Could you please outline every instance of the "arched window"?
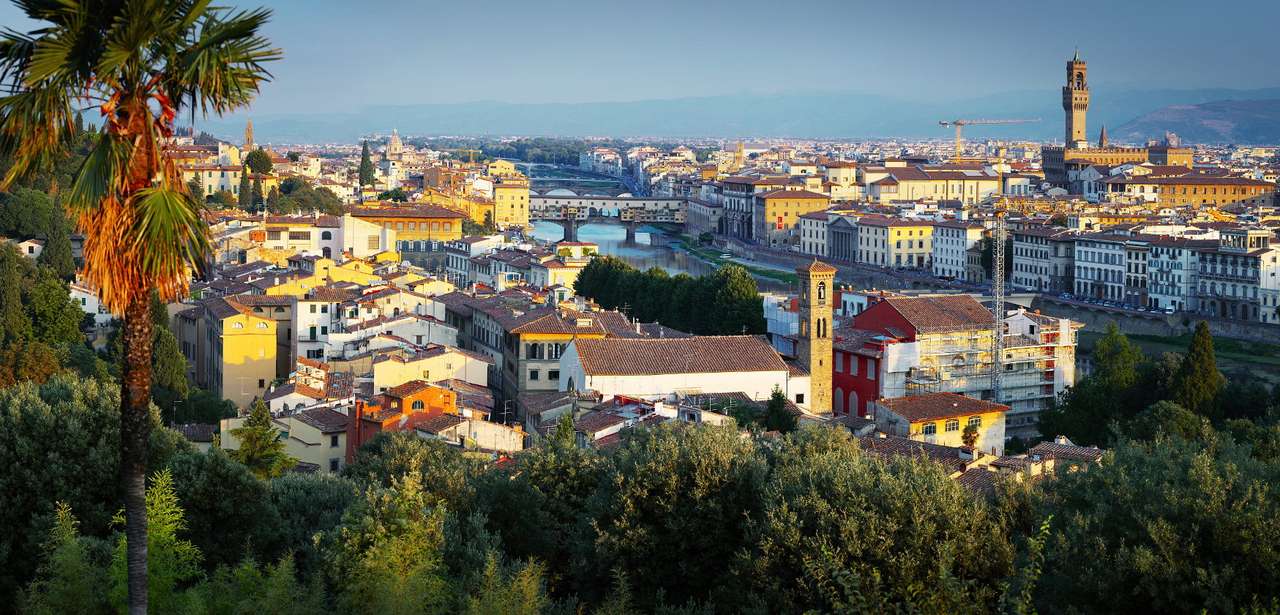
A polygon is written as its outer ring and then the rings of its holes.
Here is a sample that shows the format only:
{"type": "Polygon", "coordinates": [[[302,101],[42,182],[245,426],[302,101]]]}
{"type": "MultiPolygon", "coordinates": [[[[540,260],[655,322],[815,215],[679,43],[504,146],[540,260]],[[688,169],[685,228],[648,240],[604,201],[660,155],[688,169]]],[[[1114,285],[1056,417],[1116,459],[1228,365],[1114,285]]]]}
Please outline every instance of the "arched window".
{"type": "Polygon", "coordinates": [[[847,410],[849,414],[861,416],[859,404],[859,399],[856,391],[850,391],[847,410]]]}
{"type": "Polygon", "coordinates": [[[326,230],[327,231],[322,231],[321,236],[321,240],[331,240],[332,238],[332,234],[331,232],[326,230]]]}
{"type": "Polygon", "coordinates": [[[1075,85],[1076,89],[1083,89],[1084,80],[1083,73],[1078,71],[1075,75],[1075,85]]]}
{"type": "Polygon", "coordinates": [[[817,298],[820,302],[826,300],[826,286],[825,282],[819,282],[817,288],[817,298]]]}
{"type": "Polygon", "coordinates": [[[833,400],[833,407],[832,409],[835,414],[841,414],[846,413],[845,403],[845,399],[841,388],[837,387],[834,389],[833,400]]]}
{"type": "Polygon", "coordinates": [[[412,410],[422,410],[425,408],[424,401],[420,400],[413,401],[411,406],[412,410]]]}

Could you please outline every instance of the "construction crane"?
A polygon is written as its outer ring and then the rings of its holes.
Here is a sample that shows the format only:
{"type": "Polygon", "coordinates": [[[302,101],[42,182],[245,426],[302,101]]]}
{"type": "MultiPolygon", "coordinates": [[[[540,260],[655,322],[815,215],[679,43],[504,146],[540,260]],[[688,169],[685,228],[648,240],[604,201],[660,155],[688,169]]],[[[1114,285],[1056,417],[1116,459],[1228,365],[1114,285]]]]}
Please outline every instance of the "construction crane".
{"type": "Polygon", "coordinates": [[[991,386],[993,402],[1002,403],[1002,381],[1005,344],[1003,322],[1005,317],[1006,287],[1005,271],[1007,226],[1006,221],[1007,201],[1003,193],[1003,157],[997,166],[999,194],[994,204],[995,225],[993,231],[992,262],[993,329],[991,386]]]}
{"type": "Polygon", "coordinates": [[[1034,119],[966,119],[944,120],[938,122],[940,126],[953,126],[955,130],[955,157],[960,157],[963,152],[963,140],[962,131],[964,126],[971,125],[1007,125],[1033,123],[1041,121],[1038,117],[1034,119]]]}

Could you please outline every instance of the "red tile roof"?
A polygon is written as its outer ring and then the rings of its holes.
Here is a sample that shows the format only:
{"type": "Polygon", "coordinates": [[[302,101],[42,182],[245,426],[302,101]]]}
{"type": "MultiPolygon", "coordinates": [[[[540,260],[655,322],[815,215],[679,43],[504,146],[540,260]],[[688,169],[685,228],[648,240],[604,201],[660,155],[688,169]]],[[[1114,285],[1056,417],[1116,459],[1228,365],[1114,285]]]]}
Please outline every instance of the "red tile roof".
{"type": "Polygon", "coordinates": [[[585,373],[592,375],[658,375],[665,374],[787,371],[788,367],[776,351],[759,336],[701,336],[685,338],[634,339],[622,338],[592,339],[579,339],[574,342],[585,373]]]}
{"type": "Polygon", "coordinates": [[[1008,410],[1007,406],[988,401],[981,400],[950,392],[942,392],[928,394],[878,400],[876,403],[889,409],[896,414],[911,422],[924,421],[994,412],[1004,412],[1008,410]]]}

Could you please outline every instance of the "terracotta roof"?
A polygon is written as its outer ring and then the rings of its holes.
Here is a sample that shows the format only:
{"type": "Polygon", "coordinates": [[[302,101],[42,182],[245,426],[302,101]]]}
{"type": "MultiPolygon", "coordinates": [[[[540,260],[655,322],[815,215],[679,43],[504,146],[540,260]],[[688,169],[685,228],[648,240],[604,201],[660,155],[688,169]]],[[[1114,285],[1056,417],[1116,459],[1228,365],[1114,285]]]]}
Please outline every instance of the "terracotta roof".
{"type": "Polygon", "coordinates": [[[414,380],[409,382],[399,385],[388,390],[385,394],[391,397],[402,398],[433,387],[433,385],[423,380],[414,380]]]}
{"type": "Polygon", "coordinates": [[[346,415],[329,408],[313,408],[297,414],[295,418],[304,423],[315,428],[323,433],[346,432],[350,418],[346,415]]]}
{"type": "Polygon", "coordinates": [[[956,478],[957,483],[963,487],[976,494],[985,495],[989,495],[995,492],[997,482],[1000,478],[998,473],[986,468],[969,468],[956,478]]]}
{"type": "Polygon", "coordinates": [[[354,217],[365,218],[462,218],[466,214],[446,208],[432,205],[421,205],[412,207],[382,208],[372,208],[368,207],[354,209],[351,213],[354,217]]]}
{"type": "Polygon", "coordinates": [[[574,342],[585,373],[593,375],[658,375],[663,374],[786,371],[788,367],[776,351],[759,336],[701,336],[686,338],[639,338],[578,339],[574,342]]]}
{"type": "Polygon", "coordinates": [[[1006,412],[1008,407],[997,403],[981,400],[950,392],[926,394],[878,400],[876,403],[887,408],[911,422],[922,421],[992,412],[1006,412]]]}
{"type": "Polygon", "coordinates": [[[971,460],[960,457],[961,449],[918,441],[896,436],[873,434],[858,438],[862,450],[870,455],[888,460],[895,456],[918,457],[922,456],[931,460],[939,462],[952,474],[965,471],[971,460]]]}
{"type": "Polygon", "coordinates": [[[582,415],[574,423],[575,428],[579,431],[589,434],[593,434],[610,427],[624,423],[627,420],[622,416],[616,413],[601,411],[592,411],[582,415]]]}
{"type": "Polygon", "coordinates": [[[1029,449],[1029,454],[1049,458],[1088,462],[1097,462],[1106,451],[1095,447],[1084,447],[1071,444],[1066,444],[1054,442],[1043,442],[1029,449]]]}
{"type": "Polygon", "coordinates": [[[779,189],[756,195],[760,199],[810,199],[814,200],[821,199],[825,200],[830,198],[824,194],[813,192],[806,190],[799,190],[779,189]]]}
{"type": "Polygon", "coordinates": [[[930,332],[978,328],[992,328],[993,314],[969,295],[949,295],[928,297],[887,297],[882,302],[896,311],[914,327],[917,332],[930,332]]]}
{"type": "Polygon", "coordinates": [[[838,271],[836,267],[820,261],[815,258],[809,265],[797,268],[798,272],[831,273],[834,273],[838,271]]]}
{"type": "Polygon", "coordinates": [[[416,424],[416,429],[422,431],[433,434],[437,434],[441,432],[465,422],[465,419],[459,416],[450,414],[440,414],[423,419],[416,424]]]}

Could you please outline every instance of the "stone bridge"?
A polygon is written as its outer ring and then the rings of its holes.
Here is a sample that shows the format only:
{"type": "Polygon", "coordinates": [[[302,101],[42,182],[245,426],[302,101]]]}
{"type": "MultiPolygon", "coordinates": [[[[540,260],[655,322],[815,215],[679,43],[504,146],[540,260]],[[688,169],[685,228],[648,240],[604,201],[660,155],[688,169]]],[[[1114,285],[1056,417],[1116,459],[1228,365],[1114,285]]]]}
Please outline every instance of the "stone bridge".
{"type": "Polygon", "coordinates": [[[641,225],[660,223],[683,225],[687,211],[687,201],[681,198],[610,197],[542,194],[530,196],[530,220],[540,220],[558,223],[565,228],[565,241],[576,241],[578,227],[587,224],[603,223],[608,224],[622,224],[627,228],[626,240],[630,245],[635,242],[636,229],[641,225]]]}

